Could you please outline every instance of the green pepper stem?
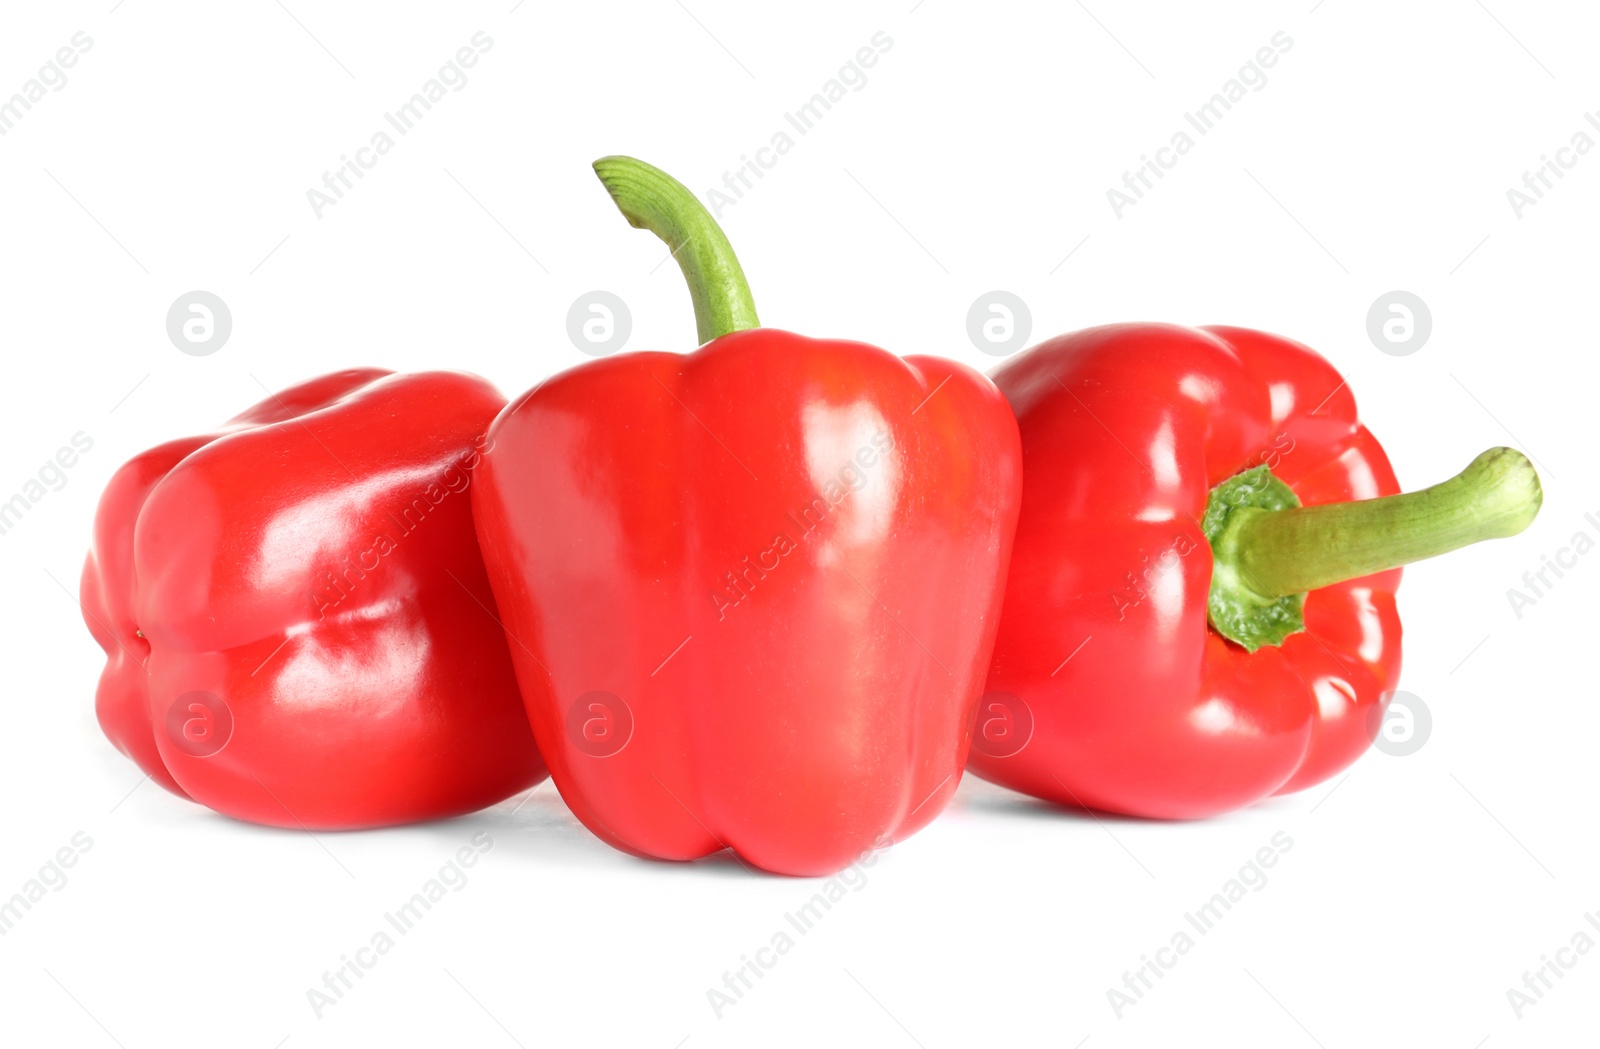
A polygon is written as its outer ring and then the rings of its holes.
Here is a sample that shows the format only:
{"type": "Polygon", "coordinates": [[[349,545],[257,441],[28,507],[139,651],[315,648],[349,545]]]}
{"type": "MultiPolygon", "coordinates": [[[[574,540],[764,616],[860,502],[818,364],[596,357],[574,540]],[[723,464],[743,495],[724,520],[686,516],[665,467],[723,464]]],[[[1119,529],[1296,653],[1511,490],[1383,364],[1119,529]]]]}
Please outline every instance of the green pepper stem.
{"type": "Polygon", "coordinates": [[[732,332],[761,326],[744,273],[724,232],[692,192],[671,176],[649,164],[628,156],[609,156],[593,162],[594,169],[620,211],[633,227],[650,230],[669,246],[684,275],[692,297],[699,339],[702,344],[732,332]]]}
{"type": "Polygon", "coordinates": [[[1502,446],[1483,452],[1456,477],[1420,491],[1360,501],[1278,510],[1245,509],[1238,513],[1227,540],[1243,581],[1264,595],[1294,595],[1433,557],[1477,542],[1519,534],[1535,519],[1543,500],[1537,471],[1522,453],[1502,446]]]}

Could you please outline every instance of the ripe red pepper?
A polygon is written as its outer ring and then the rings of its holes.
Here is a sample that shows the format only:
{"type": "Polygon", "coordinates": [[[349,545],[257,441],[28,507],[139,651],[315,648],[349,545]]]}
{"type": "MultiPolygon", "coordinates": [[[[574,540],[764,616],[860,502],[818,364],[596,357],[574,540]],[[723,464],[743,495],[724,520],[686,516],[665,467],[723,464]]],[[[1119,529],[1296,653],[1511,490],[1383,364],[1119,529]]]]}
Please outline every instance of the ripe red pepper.
{"type": "Polygon", "coordinates": [[[630,353],[575,367],[516,400],[495,421],[474,502],[480,536],[536,739],[565,801],[589,828],[618,849],[682,861],[730,847],[750,864],[782,874],[819,875],[842,869],[874,845],[905,837],[937,815],[959,783],[995,625],[1021,485],[1016,423],[993,384],[957,363],[930,357],[901,358],[871,346],[761,329],[738,261],[710,215],[681,184],[636,159],[606,157],[595,169],[629,222],[658,234],[674,251],[693,295],[702,348],[693,354],[630,353]]]}
{"type": "Polygon", "coordinates": [[[1318,783],[1355,761],[1373,739],[1400,672],[1400,629],[1394,598],[1401,565],[1526,528],[1542,503],[1538,478],[1527,458],[1507,448],[1487,451],[1454,480],[1403,496],[1381,446],[1360,422],[1346,383],[1326,360],[1299,343],[1244,329],[1127,324],[1092,329],[1047,341],[999,368],[994,377],[1016,412],[1023,439],[1026,485],[1002,619],[979,721],[971,767],[986,779],[1065,805],[1157,818],[1201,818],[1318,783]]]}
{"type": "Polygon", "coordinates": [[[475,810],[537,783],[546,775],[524,716],[475,537],[468,492],[485,430],[504,400],[482,379],[450,372],[400,375],[365,368],[324,376],[273,395],[213,433],[163,444],[132,459],[117,472],[101,498],[81,588],[85,621],[108,657],[96,699],[100,723],[111,741],[165,788],[238,819],[290,828],[347,829],[438,818],[475,810]]]}

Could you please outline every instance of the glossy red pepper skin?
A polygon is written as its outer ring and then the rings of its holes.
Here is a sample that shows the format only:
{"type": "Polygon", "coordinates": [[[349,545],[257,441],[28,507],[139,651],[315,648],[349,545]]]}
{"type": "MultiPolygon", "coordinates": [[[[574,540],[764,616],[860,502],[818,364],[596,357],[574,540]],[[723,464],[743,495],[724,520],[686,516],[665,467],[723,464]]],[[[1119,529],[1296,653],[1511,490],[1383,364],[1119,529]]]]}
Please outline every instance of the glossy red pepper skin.
{"type": "Polygon", "coordinates": [[[1306,631],[1252,653],[1218,636],[1206,621],[1213,555],[1198,525],[1213,485],[1264,463],[1308,505],[1369,499],[1400,490],[1382,447],[1359,421],[1351,391],[1329,363],[1302,344],[1245,329],[1126,324],[1089,329],[1045,342],[1002,366],[993,377],[1016,412],[1022,435],[1026,483],[1006,598],[972,758],[973,770],[988,780],[1066,805],[1154,818],[1202,818],[1320,782],[1353,762],[1367,748],[1400,670],[1400,625],[1393,596],[1402,572],[1396,569],[1311,591],[1305,607],[1306,631]]]}
{"type": "Polygon", "coordinates": [[[479,531],[535,735],[563,797],[584,824],[619,850],[683,861],[731,847],[746,862],[773,872],[814,876],[840,870],[871,848],[911,834],[941,811],[959,783],[995,626],[1020,491],[1020,452],[1014,419],[993,384],[957,363],[928,357],[901,358],[863,344],[754,328],[721,336],[692,354],[636,353],[604,359],[562,373],[508,406],[495,423],[474,499],[479,531]]]}
{"type": "Polygon", "coordinates": [[[116,473],[101,499],[80,592],[86,623],[109,658],[96,697],[100,723],[111,741],[163,787],[237,819],[289,828],[354,829],[450,816],[484,807],[538,782],[546,774],[527,725],[475,538],[469,494],[483,434],[504,400],[482,379],[453,373],[398,375],[365,368],[324,376],[273,395],[211,434],[170,442],[135,457],[116,473]]]}

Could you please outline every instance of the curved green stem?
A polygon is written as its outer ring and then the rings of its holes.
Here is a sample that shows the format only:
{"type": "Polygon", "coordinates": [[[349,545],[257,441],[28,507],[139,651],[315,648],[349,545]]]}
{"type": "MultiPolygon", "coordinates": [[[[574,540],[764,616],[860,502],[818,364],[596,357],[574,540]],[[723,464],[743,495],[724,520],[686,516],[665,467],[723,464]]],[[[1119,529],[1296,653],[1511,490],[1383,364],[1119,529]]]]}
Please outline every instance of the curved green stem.
{"type": "Polygon", "coordinates": [[[1421,491],[1361,501],[1301,507],[1291,492],[1262,466],[1229,479],[1214,489],[1201,527],[1212,544],[1214,567],[1208,610],[1214,629],[1251,650],[1263,644],[1275,644],[1304,627],[1300,614],[1305,592],[1433,557],[1484,540],[1516,535],[1534,520],[1543,502],[1538,473],[1522,453],[1501,446],[1482,453],[1456,477],[1421,491]]]}
{"type": "Polygon", "coordinates": [[[593,167],[614,202],[632,226],[649,230],[669,246],[685,277],[693,302],[699,339],[702,344],[728,333],[761,326],[743,271],[726,236],[699,200],[680,182],[648,163],[627,156],[609,156],[594,162],[593,167]]]}

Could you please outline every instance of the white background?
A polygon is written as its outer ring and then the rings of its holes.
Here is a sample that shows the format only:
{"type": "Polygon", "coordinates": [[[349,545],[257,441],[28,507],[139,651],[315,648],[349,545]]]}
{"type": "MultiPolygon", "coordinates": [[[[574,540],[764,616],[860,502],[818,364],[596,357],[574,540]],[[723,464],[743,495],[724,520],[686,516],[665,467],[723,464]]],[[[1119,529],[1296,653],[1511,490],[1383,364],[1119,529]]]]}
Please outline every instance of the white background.
{"type": "Polygon", "coordinates": [[[1169,1046],[1568,1046],[1595,1040],[1600,951],[1588,955],[1518,1020],[1506,995],[1600,910],[1593,809],[1600,715],[1593,675],[1600,553],[1585,557],[1518,619],[1506,593],[1581,530],[1600,538],[1594,455],[1594,255],[1600,156],[1588,155],[1519,219],[1505,194],[1600,106],[1593,13],[1576,4],[1343,1],[1213,4],[809,3],[768,10],[724,0],[659,0],[631,5],[186,3],[8,5],[0,35],[0,97],[16,90],[80,29],[94,47],[0,142],[5,377],[0,425],[0,498],[10,498],[78,430],[94,448],[0,543],[6,673],[0,897],[16,892],[77,831],[94,841],[69,878],[0,939],[0,1042],[96,1046],[599,1045],[1169,1046]],[[1405,687],[1433,711],[1433,734],[1414,756],[1369,755],[1335,782],[1206,823],[1163,824],[1078,818],[969,778],[942,819],[892,851],[735,1007],[716,1018],[705,996],[817,889],[805,881],[751,875],[727,858],[676,866],[629,859],[589,837],[549,786],[467,819],[387,831],[317,836],[237,825],[155,788],[99,734],[91,701],[102,660],[71,597],[100,489],[122,459],[165,438],[204,430],[280,387],[337,367],[465,368],[512,394],[583,358],[566,339],[565,312],[580,292],[607,288],[632,306],[632,349],[692,349],[689,300],[660,243],[623,223],[588,168],[594,157],[624,151],[656,162],[704,194],[881,29],[894,43],[868,75],[723,218],[768,324],[994,366],[967,341],[965,312],[980,292],[1006,288],[1030,304],[1035,338],[1116,319],[1239,324],[1285,333],[1319,348],[1342,370],[1409,489],[1449,477],[1484,447],[1514,443],[1541,463],[1547,502],[1529,533],[1407,570],[1405,687]],[[472,876],[319,1020],[305,993],[480,830],[495,842],[472,876]],[[305,194],[480,29],[495,42],[473,71],[336,206],[315,217],[305,194]],[[1281,29],[1294,47],[1145,199],[1116,218],[1105,194],[1281,29]],[[1279,830],[1295,842],[1269,878],[1119,1020],[1106,996],[1279,830]],[[218,293],[233,311],[232,338],[213,356],[179,354],[164,330],[168,306],[194,288],[218,293]],[[1368,306],[1394,288],[1421,295],[1434,316],[1430,341],[1410,357],[1379,353],[1365,333],[1368,306]]]}

